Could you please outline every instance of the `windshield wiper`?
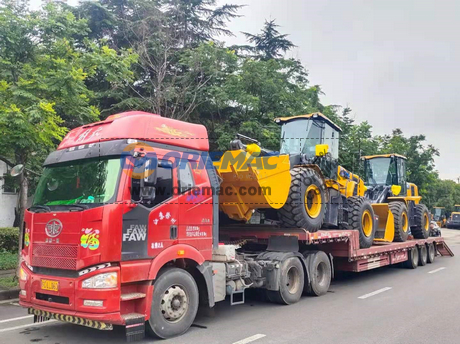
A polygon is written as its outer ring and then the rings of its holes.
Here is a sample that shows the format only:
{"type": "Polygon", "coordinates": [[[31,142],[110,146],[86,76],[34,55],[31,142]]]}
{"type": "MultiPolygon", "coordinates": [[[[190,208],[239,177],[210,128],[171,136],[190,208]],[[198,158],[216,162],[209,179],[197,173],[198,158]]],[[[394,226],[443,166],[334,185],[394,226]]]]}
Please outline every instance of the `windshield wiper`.
{"type": "Polygon", "coordinates": [[[80,208],[78,209],[84,210],[89,209],[89,206],[88,205],[78,204],[70,204],[65,206],[80,208]]]}
{"type": "Polygon", "coordinates": [[[35,209],[33,208],[44,210],[47,212],[51,212],[51,208],[49,206],[43,205],[34,205],[29,208],[29,210],[35,209]]]}

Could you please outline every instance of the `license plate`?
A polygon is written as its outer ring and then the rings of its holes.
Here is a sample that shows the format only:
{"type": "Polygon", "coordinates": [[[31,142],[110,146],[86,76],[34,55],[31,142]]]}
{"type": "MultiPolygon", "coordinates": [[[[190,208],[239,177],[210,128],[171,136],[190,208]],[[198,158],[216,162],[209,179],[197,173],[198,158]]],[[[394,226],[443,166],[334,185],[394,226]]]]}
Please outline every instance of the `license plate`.
{"type": "Polygon", "coordinates": [[[41,282],[41,289],[46,290],[55,291],[57,292],[59,288],[59,282],[57,281],[48,280],[42,279],[41,282]]]}

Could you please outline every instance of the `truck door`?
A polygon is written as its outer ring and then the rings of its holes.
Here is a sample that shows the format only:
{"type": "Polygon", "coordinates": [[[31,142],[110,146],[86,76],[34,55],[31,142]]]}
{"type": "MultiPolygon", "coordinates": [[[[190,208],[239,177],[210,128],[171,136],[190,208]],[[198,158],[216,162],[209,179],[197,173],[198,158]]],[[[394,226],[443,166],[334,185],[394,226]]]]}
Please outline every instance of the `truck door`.
{"type": "Polygon", "coordinates": [[[193,246],[203,253],[203,251],[212,250],[212,192],[206,168],[200,165],[195,161],[187,161],[181,163],[177,170],[179,197],[179,242],[193,246]]]}
{"type": "Polygon", "coordinates": [[[171,233],[177,225],[178,217],[178,207],[177,196],[174,196],[173,164],[168,161],[159,160],[156,173],[155,190],[155,195],[152,201],[146,202],[142,201],[141,194],[140,179],[135,177],[131,178],[131,205],[132,209],[123,215],[123,229],[122,260],[129,260],[150,258],[154,257],[164,249],[173,244],[174,240],[171,233]]]}

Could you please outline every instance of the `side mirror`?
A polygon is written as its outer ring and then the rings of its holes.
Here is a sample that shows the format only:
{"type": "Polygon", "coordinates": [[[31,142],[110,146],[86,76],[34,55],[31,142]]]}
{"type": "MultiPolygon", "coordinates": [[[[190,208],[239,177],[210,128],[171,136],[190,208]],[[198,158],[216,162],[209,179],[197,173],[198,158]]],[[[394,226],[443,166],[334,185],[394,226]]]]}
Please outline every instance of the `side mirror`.
{"type": "Polygon", "coordinates": [[[12,177],[16,177],[20,175],[24,172],[24,165],[20,164],[14,166],[10,172],[10,174],[12,177]]]}
{"type": "Polygon", "coordinates": [[[140,186],[141,188],[148,187],[152,187],[156,185],[157,175],[157,160],[155,159],[147,159],[144,165],[143,166],[142,177],[144,177],[140,179],[140,186]]]}
{"type": "Polygon", "coordinates": [[[319,144],[315,146],[315,155],[318,157],[324,156],[328,153],[329,147],[329,145],[327,144],[319,144]]]}

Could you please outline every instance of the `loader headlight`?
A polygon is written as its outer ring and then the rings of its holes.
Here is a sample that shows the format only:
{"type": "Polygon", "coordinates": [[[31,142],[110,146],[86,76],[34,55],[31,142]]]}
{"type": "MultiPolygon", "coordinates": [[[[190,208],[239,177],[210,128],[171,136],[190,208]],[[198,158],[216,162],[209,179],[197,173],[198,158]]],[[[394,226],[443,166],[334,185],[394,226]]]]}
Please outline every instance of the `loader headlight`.
{"type": "Polygon", "coordinates": [[[103,289],[116,288],[117,286],[117,272],[112,272],[108,273],[104,273],[96,275],[87,279],[83,281],[82,286],[82,288],[89,289],[103,289]]]}

